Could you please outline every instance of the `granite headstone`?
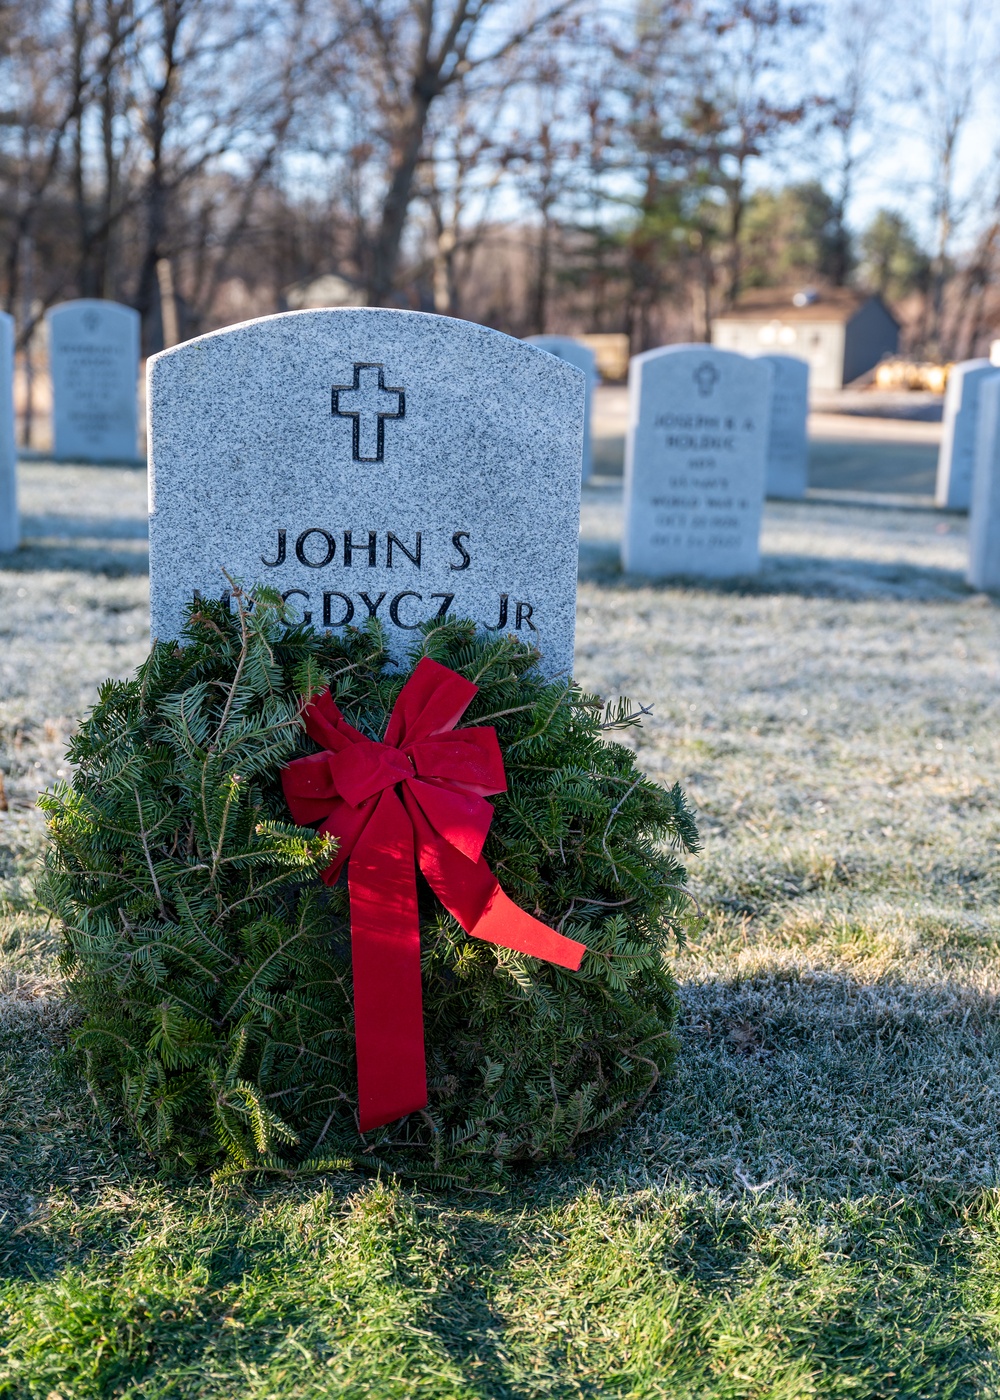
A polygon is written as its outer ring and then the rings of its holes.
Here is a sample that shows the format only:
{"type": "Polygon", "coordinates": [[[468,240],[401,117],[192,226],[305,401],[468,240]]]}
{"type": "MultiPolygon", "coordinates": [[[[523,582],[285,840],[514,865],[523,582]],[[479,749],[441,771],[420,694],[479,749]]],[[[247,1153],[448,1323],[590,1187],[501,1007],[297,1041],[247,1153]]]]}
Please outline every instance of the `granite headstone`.
{"type": "Polygon", "coordinates": [[[1000,589],[1000,374],[996,374],[981,382],[979,390],[978,417],[972,491],[969,519],[969,555],[967,577],[969,584],[978,589],[994,591],[1000,589]]]}
{"type": "Polygon", "coordinates": [[[944,402],[942,435],[938,459],[935,498],[937,506],[964,511],[970,507],[973,469],[976,450],[980,390],[985,381],[1000,372],[988,359],[981,358],[961,362],[953,366],[949,374],[944,402]]]}
{"type": "Polygon", "coordinates": [[[88,461],[134,460],[137,456],[137,402],[140,318],[132,308],[100,299],[82,299],[59,304],[46,314],[53,396],[53,450],[58,459],[88,461]]]}
{"type": "Polygon", "coordinates": [[[0,551],[11,551],[18,547],[20,534],[17,504],[16,473],[15,419],[13,392],[15,327],[13,317],[0,311],[0,551]]]}
{"type": "Polygon", "coordinates": [[[470,617],[499,635],[510,633],[540,646],[549,675],[572,669],[579,525],[580,467],[585,385],[581,371],[532,346],[471,322],[399,310],[350,308],[288,312],[210,333],[153,357],[148,366],[151,618],[153,636],[176,637],[194,593],[217,598],[228,590],[223,571],[248,588],[259,582],[275,586],[313,627],[336,630],[375,617],[384,623],[392,655],[404,660],[422,621],[450,613],[470,617]]]}
{"type": "Polygon", "coordinates": [[[593,392],[599,379],[595,352],[590,347],[571,337],[552,335],[538,335],[527,338],[529,343],[536,345],[581,370],[586,376],[586,392],[582,471],[582,478],[586,481],[592,470],[591,430],[593,405],[593,392]]]}
{"type": "Polygon", "coordinates": [[[680,345],[653,350],[632,359],[629,380],[629,429],[626,443],[624,569],[654,576],[681,574],[721,577],[751,573],[759,567],[759,537],[763,505],[773,369],[766,361],[703,345],[680,345]]]}
{"type": "Polygon", "coordinates": [[[759,356],[769,363],[774,371],[767,459],[766,495],[773,498],[802,499],[806,493],[808,482],[808,442],[807,433],[809,364],[800,358],[777,354],[759,356]]]}

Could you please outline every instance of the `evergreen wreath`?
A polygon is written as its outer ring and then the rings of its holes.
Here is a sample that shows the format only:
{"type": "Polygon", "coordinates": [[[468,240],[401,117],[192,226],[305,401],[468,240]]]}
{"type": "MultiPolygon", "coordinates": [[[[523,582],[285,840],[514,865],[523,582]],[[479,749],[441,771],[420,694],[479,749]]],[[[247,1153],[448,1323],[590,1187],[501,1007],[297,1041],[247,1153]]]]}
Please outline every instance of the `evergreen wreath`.
{"type": "Polygon", "coordinates": [[[330,889],[319,880],[335,849],[330,840],[291,823],[279,780],[283,764],[316,748],[303,731],[302,710],[327,685],[349,723],[378,740],[407,674],[388,658],[378,624],[332,636],[290,622],[280,595],[260,588],[230,616],[228,604],[200,602],[189,611],[182,644],[157,643],[133,680],[107,682],[69,749],[75,777],[42,797],[51,836],[41,896],[64,927],[64,963],[83,1016],[75,1035],[97,1100],[125,1114],[152,1155],[177,1169],[210,1167],[224,1174],[379,1165],[441,1182],[483,1180],[516,1161],[569,1156],[585,1139],[635,1110],[669,1069],[675,1054],[676,989],[666,960],[670,942],[682,934],[689,903],[679,853],[699,848],[695,821],[678,785],[667,791],[641,775],[629,749],[604,737],[642,717],[624,699],[607,708],[570,682],[549,683],[537,668],[538,653],[512,636],[483,636],[470,621],[427,623],[411,658],[431,657],[475,682],[480,690],[461,723],[496,727],[509,789],[499,797],[483,856],[515,903],[589,948],[577,974],[469,937],[418,880],[429,1108],[361,1138],[357,1130],[348,895],[344,879],[330,889]]]}

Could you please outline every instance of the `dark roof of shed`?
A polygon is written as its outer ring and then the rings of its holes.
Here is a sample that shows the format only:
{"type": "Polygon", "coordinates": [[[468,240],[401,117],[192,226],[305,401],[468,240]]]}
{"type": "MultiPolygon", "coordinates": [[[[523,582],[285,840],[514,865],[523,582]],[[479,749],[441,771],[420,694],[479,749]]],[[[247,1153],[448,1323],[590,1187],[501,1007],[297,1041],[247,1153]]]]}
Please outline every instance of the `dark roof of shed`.
{"type": "Polygon", "coordinates": [[[784,322],[848,322],[864,305],[873,300],[877,301],[891,318],[892,314],[877,295],[843,287],[815,289],[815,299],[801,306],[794,305],[793,297],[802,287],[749,289],[739,296],[734,306],[719,313],[715,320],[780,320],[784,322]]]}

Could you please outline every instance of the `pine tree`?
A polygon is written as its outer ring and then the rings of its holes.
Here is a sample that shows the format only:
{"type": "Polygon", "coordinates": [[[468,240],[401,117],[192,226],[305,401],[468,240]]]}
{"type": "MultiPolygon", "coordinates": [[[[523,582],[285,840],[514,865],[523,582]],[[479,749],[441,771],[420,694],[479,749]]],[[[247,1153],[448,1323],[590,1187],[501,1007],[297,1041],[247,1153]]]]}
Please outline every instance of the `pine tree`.
{"type": "Polygon", "coordinates": [[[428,624],[411,658],[428,655],[475,681],[480,691],[461,722],[496,727],[507,771],[508,793],[498,798],[484,856],[512,900],[589,948],[578,974],[469,938],[419,879],[429,1107],[361,1140],[356,1125],[348,895],[344,879],[329,889],[318,879],[335,849],[330,841],[291,823],[279,785],[282,765],[313,748],[300,718],[307,699],[327,684],[351,725],[378,740],[408,672],[392,665],[377,625],[336,638],[289,623],[279,596],[260,589],[231,616],[222,604],[201,603],[190,613],[182,644],[157,644],[133,681],[108,681],[69,749],[75,778],[42,798],[52,836],[42,891],[64,928],[64,961],[83,1015],[76,1037],[94,1093],[121,1107],[152,1154],[177,1166],[289,1171],[368,1163],[444,1181],[482,1178],[514,1161],[561,1157],[641,1104],[668,1071],[674,1056],[675,991],[666,958],[690,907],[679,853],[698,849],[695,823],[678,786],[667,792],[641,775],[630,750],[605,736],[640,719],[624,700],[608,709],[570,683],[549,683],[537,669],[537,653],[514,638],[477,636],[473,623],[453,620],[428,624]]]}

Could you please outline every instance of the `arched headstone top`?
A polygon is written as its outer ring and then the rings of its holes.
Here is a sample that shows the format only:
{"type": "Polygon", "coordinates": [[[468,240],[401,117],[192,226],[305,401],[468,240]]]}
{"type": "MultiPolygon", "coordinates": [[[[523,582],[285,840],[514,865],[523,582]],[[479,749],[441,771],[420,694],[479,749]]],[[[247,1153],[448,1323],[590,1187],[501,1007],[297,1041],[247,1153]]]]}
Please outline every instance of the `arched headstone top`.
{"type": "Polygon", "coordinates": [[[151,601],[153,635],[175,636],[194,591],[219,597],[226,571],[246,585],[260,581],[277,585],[315,626],[338,627],[374,616],[385,622],[394,656],[405,657],[420,621],[449,611],[539,644],[549,672],[571,669],[575,610],[584,375],[533,346],[473,323],[421,313],[369,307],[287,312],[208,334],[157,355],[148,363],[151,601]]]}

